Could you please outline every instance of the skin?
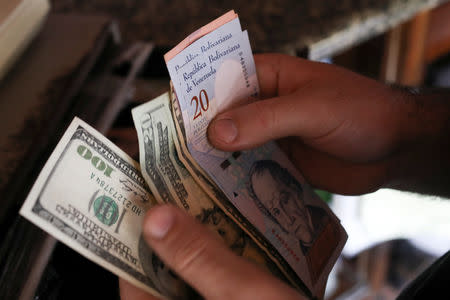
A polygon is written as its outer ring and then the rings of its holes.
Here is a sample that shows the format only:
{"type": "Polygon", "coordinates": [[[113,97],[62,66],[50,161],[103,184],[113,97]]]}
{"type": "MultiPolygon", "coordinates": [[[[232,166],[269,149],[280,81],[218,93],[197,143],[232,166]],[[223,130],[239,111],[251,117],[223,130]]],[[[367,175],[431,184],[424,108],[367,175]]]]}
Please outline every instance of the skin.
{"type": "Polygon", "coordinates": [[[242,253],[244,244],[243,237],[238,234],[237,231],[233,230],[229,230],[230,225],[228,220],[225,217],[225,215],[217,214],[216,217],[218,220],[217,224],[213,227],[212,224],[204,224],[208,227],[216,232],[224,241],[227,245],[231,245],[231,247],[235,246],[235,252],[238,253],[242,253]]]}
{"type": "Polygon", "coordinates": [[[450,196],[448,185],[450,161],[448,154],[450,149],[450,104],[448,93],[413,93],[403,89],[395,88],[332,65],[314,62],[279,54],[255,55],[262,100],[245,104],[218,115],[208,128],[209,141],[217,148],[228,151],[234,151],[253,148],[271,140],[276,140],[311,185],[336,193],[355,195],[374,191],[382,187],[387,187],[445,196],[450,196]],[[230,131],[230,122],[235,129],[230,131]]]}
{"type": "MultiPolygon", "coordinates": [[[[179,209],[169,205],[153,207],[147,214],[143,226],[143,235],[149,244],[172,269],[176,272],[189,284],[207,299],[264,299],[305,299],[298,292],[274,277],[258,266],[238,256],[231,251],[216,234],[179,209]]],[[[119,280],[121,300],[152,300],[157,298],[143,292],[124,280],[119,280]]]]}
{"type": "MultiPolygon", "coordinates": [[[[241,104],[217,116],[208,129],[209,140],[217,148],[228,151],[234,151],[252,148],[275,139],[311,185],[333,192],[343,194],[362,194],[384,187],[450,196],[450,104],[448,93],[416,93],[394,88],[335,66],[312,62],[279,54],[255,55],[262,100],[241,104]]],[[[145,218],[144,231],[147,242],[169,266],[207,299],[303,299],[300,294],[251,263],[235,255],[209,231],[179,209],[162,205],[151,210],[145,218]]],[[[155,299],[120,279],[121,296],[123,300],[134,299],[155,299]]]]}
{"type": "Polygon", "coordinates": [[[156,286],[161,290],[175,298],[176,297],[180,297],[189,292],[187,289],[188,287],[177,277],[173,273],[166,265],[161,262],[158,262],[157,271],[156,269],[156,274],[160,280],[157,282],[155,282],[156,286]]]}

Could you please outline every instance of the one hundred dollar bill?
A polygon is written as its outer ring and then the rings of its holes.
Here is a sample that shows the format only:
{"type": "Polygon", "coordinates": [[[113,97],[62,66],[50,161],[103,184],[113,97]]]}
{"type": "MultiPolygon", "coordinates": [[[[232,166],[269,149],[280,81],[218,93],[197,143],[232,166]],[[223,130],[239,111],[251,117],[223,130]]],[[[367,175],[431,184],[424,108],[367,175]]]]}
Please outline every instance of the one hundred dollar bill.
{"type": "MultiPolygon", "coordinates": [[[[301,175],[275,143],[268,143],[254,150],[230,153],[220,151],[212,147],[207,140],[206,131],[210,121],[220,112],[249,98],[257,96],[259,90],[255,67],[247,33],[242,31],[237,16],[218,22],[214,22],[205,26],[209,30],[200,30],[203,34],[177,46],[164,57],[177,95],[184,126],[187,147],[194,160],[209,176],[226,195],[228,199],[242,215],[269,243],[276,251],[271,255],[279,260],[279,264],[288,264],[307,287],[312,294],[317,295],[324,284],[346,240],[346,234],[339,221],[328,207],[312,190],[301,175]]],[[[243,222],[237,222],[244,228],[243,222]]]]}
{"type": "Polygon", "coordinates": [[[61,139],[42,170],[19,213],[36,225],[79,253],[108,270],[152,294],[164,298],[158,289],[161,285],[160,276],[156,276],[151,261],[152,253],[141,236],[142,224],[146,211],[156,203],[143,178],[137,163],[98,132],[80,119],[75,118],[61,139]]]}

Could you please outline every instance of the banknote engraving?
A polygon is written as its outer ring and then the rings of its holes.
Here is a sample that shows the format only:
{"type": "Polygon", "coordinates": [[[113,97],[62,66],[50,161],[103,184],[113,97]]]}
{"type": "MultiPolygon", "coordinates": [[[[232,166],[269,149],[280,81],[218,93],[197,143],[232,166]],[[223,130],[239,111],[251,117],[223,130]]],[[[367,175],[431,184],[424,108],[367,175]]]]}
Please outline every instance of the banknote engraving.
{"type": "Polygon", "coordinates": [[[159,170],[156,166],[156,152],[157,150],[155,144],[156,144],[153,125],[152,120],[149,114],[141,115],[140,125],[141,127],[137,129],[138,131],[138,135],[141,133],[145,142],[143,145],[144,147],[144,151],[140,151],[140,160],[145,162],[143,168],[146,172],[142,175],[147,178],[147,182],[158,191],[157,195],[163,199],[167,203],[173,203],[175,202],[167,187],[166,183],[162,180],[162,176],[159,170]]]}
{"type": "Polygon", "coordinates": [[[203,209],[199,214],[195,216],[197,220],[211,228],[212,230],[216,231],[219,236],[221,236],[232,251],[241,256],[242,256],[246,246],[248,240],[246,236],[243,231],[239,230],[229,230],[230,226],[235,226],[234,222],[226,216],[220,208],[216,206],[211,207],[213,208],[203,209]]]}
{"type": "MultiPolygon", "coordinates": [[[[307,257],[307,263],[310,274],[314,274],[312,278],[314,284],[317,279],[317,275],[321,273],[324,267],[323,263],[316,263],[312,264],[308,258],[311,247],[319,242],[318,238],[324,229],[328,229],[327,225],[332,221],[324,209],[320,207],[303,203],[303,187],[288,170],[280,166],[277,162],[270,160],[259,160],[254,163],[249,172],[248,189],[251,196],[259,210],[269,218],[285,233],[297,239],[301,250],[302,254],[307,257]],[[268,191],[267,187],[273,188],[268,191]]],[[[329,249],[328,256],[330,256],[339,242],[339,235],[330,236],[324,249],[329,249]]],[[[297,262],[300,259],[295,250],[291,249],[284,241],[282,243],[297,262]]],[[[275,237],[281,241],[282,237],[277,233],[275,237]]]]}
{"type": "MultiPolygon", "coordinates": [[[[167,126],[163,126],[161,122],[158,122],[157,125],[158,134],[160,149],[160,164],[158,164],[163,170],[164,175],[169,179],[171,186],[177,195],[186,210],[189,210],[189,205],[186,201],[188,193],[181,181],[181,178],[175,169],[174,165],[169,157],[169,135],[167,126]]],[[[178,165],[181,167],[181,164],[178,165]]]]}

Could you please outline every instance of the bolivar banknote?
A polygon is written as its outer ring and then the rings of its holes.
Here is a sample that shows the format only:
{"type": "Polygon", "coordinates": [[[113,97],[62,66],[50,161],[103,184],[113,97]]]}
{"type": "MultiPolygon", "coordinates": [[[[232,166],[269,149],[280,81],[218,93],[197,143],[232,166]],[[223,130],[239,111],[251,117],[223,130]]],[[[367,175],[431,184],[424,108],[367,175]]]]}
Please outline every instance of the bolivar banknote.
{"type": "Polygon", "coordinates": [[[189,143],[191,151],[215,153],[215,155],[223,157],[223,153],[215,150],[210,146],[206,138],[207,124],[217,113],[226,109],[238,99],[242,99],[251,96],[256,97],[259,91],[254,63],[247,32],[242,31],[238,17],[234,18],[205,36],[199,38],[185,49],[168,60],[170,52],[165,57],[171,79],[179,97],[184,119],[190,119],[185,123],[186,137],[196,140],[189,143]]]}
{"type": "Polygon", "coordinates": [[[227,196],[203,170],[195,161],[188,150],[185,138],[184,124],[182,118],[177,97],[172,85],[171,88],[172,119],[174,120],[176,131],[174,138],[175,146],[180,159],[195,180],[219,207],[237,223],[273,261],[279,268],[283,274],[292,285],[310,297],[311,294],[302,281],[287,262],[283,259],[274,247],[240,212],[229,200],[227,196]]]}
{"type": "Polygon", "coordinates": [[[80,119],[75,118],[61,139],[42,170],[20,211],[20,214],[62,242],[87,258],[152,294],[164,298],[158,290],[161,276],[156,276],[151,261],[153,254],[141,237],[142,224],[146,211],[156,203],[141,175],[139,165],[126,154],[95,130],[80,119]]]}
{"type": "MultiPolygon", "coordinates": [[[[168,92],[154,99],[133,109],[132,114],[138,134],[140,153],[140,164],[145,178],[158,176],[167,188],[175,204],[186,211],[221,237],[229,248],[237,254],[246,258],[260,265],[279,278],[287,282],[285,277],[275,264],[266,254],[263,249],[259,248],[238,225],[223,212],[210,197],[197,183],[191,174],[195,171],[190,167],[191,162],[185,159],[182,152],[177,151],[178,137],[176,133],[170,107],[170,99],[168,92]],[[148,163],[149,159],[153,163],[148,163]],[[151,175],[147,173],[158,174],[151,175]]],[[[159,195],[160,190],[155,185],[150,185],[157,201],[164,203],[168,201],[159,195]]]]}
{"type": "Polygon", "coordinates": [[[277,250],[273,257],[280,257],[289,264],[313,294],[318,294],[342,249],[346,239],[346,234],[339,221],[324,202],[319,199],[280,149],[272,142],[250,151],[228,153],[212,148],[207,139],[206,130],[209,123],[216,114],[249,97],[256,97],[259,89],[253,57],[246,32],[242,32],[238,18],[235,18],[216,28],[210,28],[207,33],[184,47],[178,47],[165,57],[170,76],[178,98],[185,128],[187,145],[191,155],[227,196],[229,200],[239,211],[270,243],[277,250]]]}

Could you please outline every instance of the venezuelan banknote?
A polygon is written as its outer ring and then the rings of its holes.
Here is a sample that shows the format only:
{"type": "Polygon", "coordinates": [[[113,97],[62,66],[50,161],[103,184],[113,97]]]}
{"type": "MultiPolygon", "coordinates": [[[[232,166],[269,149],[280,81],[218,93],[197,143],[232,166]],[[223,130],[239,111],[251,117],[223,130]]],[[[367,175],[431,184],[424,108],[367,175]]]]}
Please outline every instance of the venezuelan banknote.
{"type": "MultiPolygon", "coordinates": [[[[75,118],[60,141],[42,170],[20,211],[20,214],[65,244],[89,259],[128,281],[154,295],[165,298],[163,286],[170,285],[169,276],[152,264],[155,256],[141,237],[142,222],[147,210],[157,203],[152,195],[141,174],[139,165],[126,154],[95,130],[80,119],[75,118]]],[[[188,300],[190,288],[185,285],[177,288],[188,300]]]]}
{"type": "Polygon", "coordinates": [[[274,250],[271,254],[280,266],[288,264],[312,294],[318,294],[342,249],[346,239],[346,234],[339,221],[324,202],[318,198],[286,156],[273,142],[252,150],[232,153],[223,152],[213,148],[207,140],[206,131],[209,123],[218,113],[249,99],[257,97],[259,89],[255,66],[247,32],[242,30],[237,16],[234,12],[230,12],[192,34],[190,37],[165,55],[166,64],[177,96],[183,123],[187,148],[192,157],[196,162],[226,196],[228,200],[244,218],[238,219],[228,211],[230,217],[246,231],[251,223],[252,237],[263,236],[274,250]]]}
{"type": "Polygon", "coordinates": [[[307,295],[311,295],[309,291],[298,276],[290,266],[277,252],[271,243],[259,232],[255,228],[236,208],[228,199],[227,195],[220,189],[195,161],[188,150],[184,135],[185,133],[184,126],[180,112],[178,100],[172,85],[171,86],[171,95],[172,117],[175,123],[176,133],[176,137],[174,137],[175,144],[179,157],[194,179],[220,208],[230,216],[255,242],[272,260],[292,285],[307,295]]]}
{"type": "MultiPolygon", "coordinates": [[[[263,250],[254,243],[243,230],[218,207],[205,190],[200,187],[192,174],[195,172],[189,160],[184,157],[183,153],[177,150],[178,138],[175,130],[170,108],[171,104],[169,93],[166,93],[157,98],[133,109],[132,113],[138,135],[140,154],[140,162],[144,178],[149,179],[158,176],[170,196],[169,201],[160,194],[162,188],[149,184],[157,201],[164,203],[171,202],[183,209],[220,236],[229,248],[237,254],[246,258],[260,265],[276,276],[285,281],[288,281],[275,263],[271,260],[263,250]]],[[[220,191],[215,191],[214,197],[219,196],[220,191]]]]}

